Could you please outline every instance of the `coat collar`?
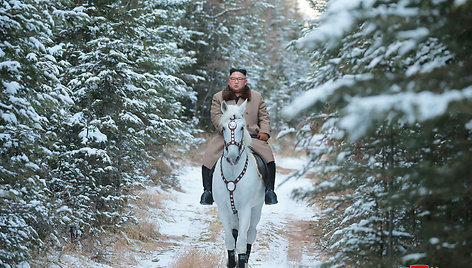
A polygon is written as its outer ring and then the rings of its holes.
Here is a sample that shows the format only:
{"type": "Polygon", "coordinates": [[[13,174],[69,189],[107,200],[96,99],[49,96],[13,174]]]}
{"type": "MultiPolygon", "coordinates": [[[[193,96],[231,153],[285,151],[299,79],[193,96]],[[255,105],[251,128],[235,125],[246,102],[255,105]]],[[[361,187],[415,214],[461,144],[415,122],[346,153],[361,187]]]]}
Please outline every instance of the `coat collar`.
{"type": "MultiPolygon", "coordinates": [[[[235,93],[231,91],[231,90],[228,85],[223,91],[222,94],[223,100],[227,101],[234,100],[236,99],[236,95],[235,93]]],[[[241,97],[242,99],[246,99],[249,101],[251,97],[251,91],[247,84],[243,90],[241,97]]]]}

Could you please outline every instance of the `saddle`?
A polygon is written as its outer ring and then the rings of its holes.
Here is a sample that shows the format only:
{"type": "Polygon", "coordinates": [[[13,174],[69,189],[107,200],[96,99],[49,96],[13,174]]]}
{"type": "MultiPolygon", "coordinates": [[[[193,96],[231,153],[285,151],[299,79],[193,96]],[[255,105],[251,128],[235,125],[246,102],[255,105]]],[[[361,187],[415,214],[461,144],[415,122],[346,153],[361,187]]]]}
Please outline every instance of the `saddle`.
{"type": "Polygon", "coordinates": [[[259,173],[263,182],[265,182],[267,181],[268,173],[268,169],[267,164],[263,158],[259,155],[257,153],[253,152],[254,157],[256,161],[256,165],[257,165],[259,173]]]}
{"type": "MultiPolygon", "coordinates": [[[[268,169],[267,164],[265,161],[261,156],[254,152],[252,152],[253,155],[256,161],[257,169],[258,167],[258,172],[260,176],[264,183],[267,181],[268,177],[268,169]]],[[[210,179],[211,177],[212,179],[215,168],[216,165],[211,169],[210,174],[210,179]]]]}

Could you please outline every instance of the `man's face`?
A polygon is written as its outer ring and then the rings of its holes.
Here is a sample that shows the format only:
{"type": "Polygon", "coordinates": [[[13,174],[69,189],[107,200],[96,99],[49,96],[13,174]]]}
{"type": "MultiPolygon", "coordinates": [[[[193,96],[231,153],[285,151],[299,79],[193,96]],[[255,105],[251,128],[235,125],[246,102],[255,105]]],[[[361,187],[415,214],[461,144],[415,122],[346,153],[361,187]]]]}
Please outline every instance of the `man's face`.
{"type": "Polygon", "coordinates": [[[245,86],[246,86],[247,82],[245,75],[239,72],[233,72],[230,76],[228,80],[229,85],[232,90],[236,93],[240,92],[245,86]]]}

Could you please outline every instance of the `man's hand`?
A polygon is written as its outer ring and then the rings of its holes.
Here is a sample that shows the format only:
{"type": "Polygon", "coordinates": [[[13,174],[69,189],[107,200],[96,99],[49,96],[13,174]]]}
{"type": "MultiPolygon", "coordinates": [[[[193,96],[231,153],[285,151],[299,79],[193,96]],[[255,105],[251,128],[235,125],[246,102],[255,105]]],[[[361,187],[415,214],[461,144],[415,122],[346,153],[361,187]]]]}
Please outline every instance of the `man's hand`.
{"type": "Polygon", "coordinates": [[[257,136],[258,136],[260,140],[265,141],[267,141],[269,139],[269,135],[265,133],[258,133],[257,136]]]}

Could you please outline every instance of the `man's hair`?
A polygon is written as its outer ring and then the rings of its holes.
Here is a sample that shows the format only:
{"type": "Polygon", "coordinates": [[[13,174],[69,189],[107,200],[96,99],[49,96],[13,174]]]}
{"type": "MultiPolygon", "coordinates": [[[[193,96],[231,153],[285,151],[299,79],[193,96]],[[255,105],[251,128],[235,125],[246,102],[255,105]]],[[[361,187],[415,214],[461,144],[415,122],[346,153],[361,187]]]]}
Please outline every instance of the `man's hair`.
{"type": "Polygon", "coordinates": [[[247,72],[246,69],[231,68],[229,72],[230,74],[230,75],[234,72],[239,72],[243,74],[245,77],[247,72]]]}

